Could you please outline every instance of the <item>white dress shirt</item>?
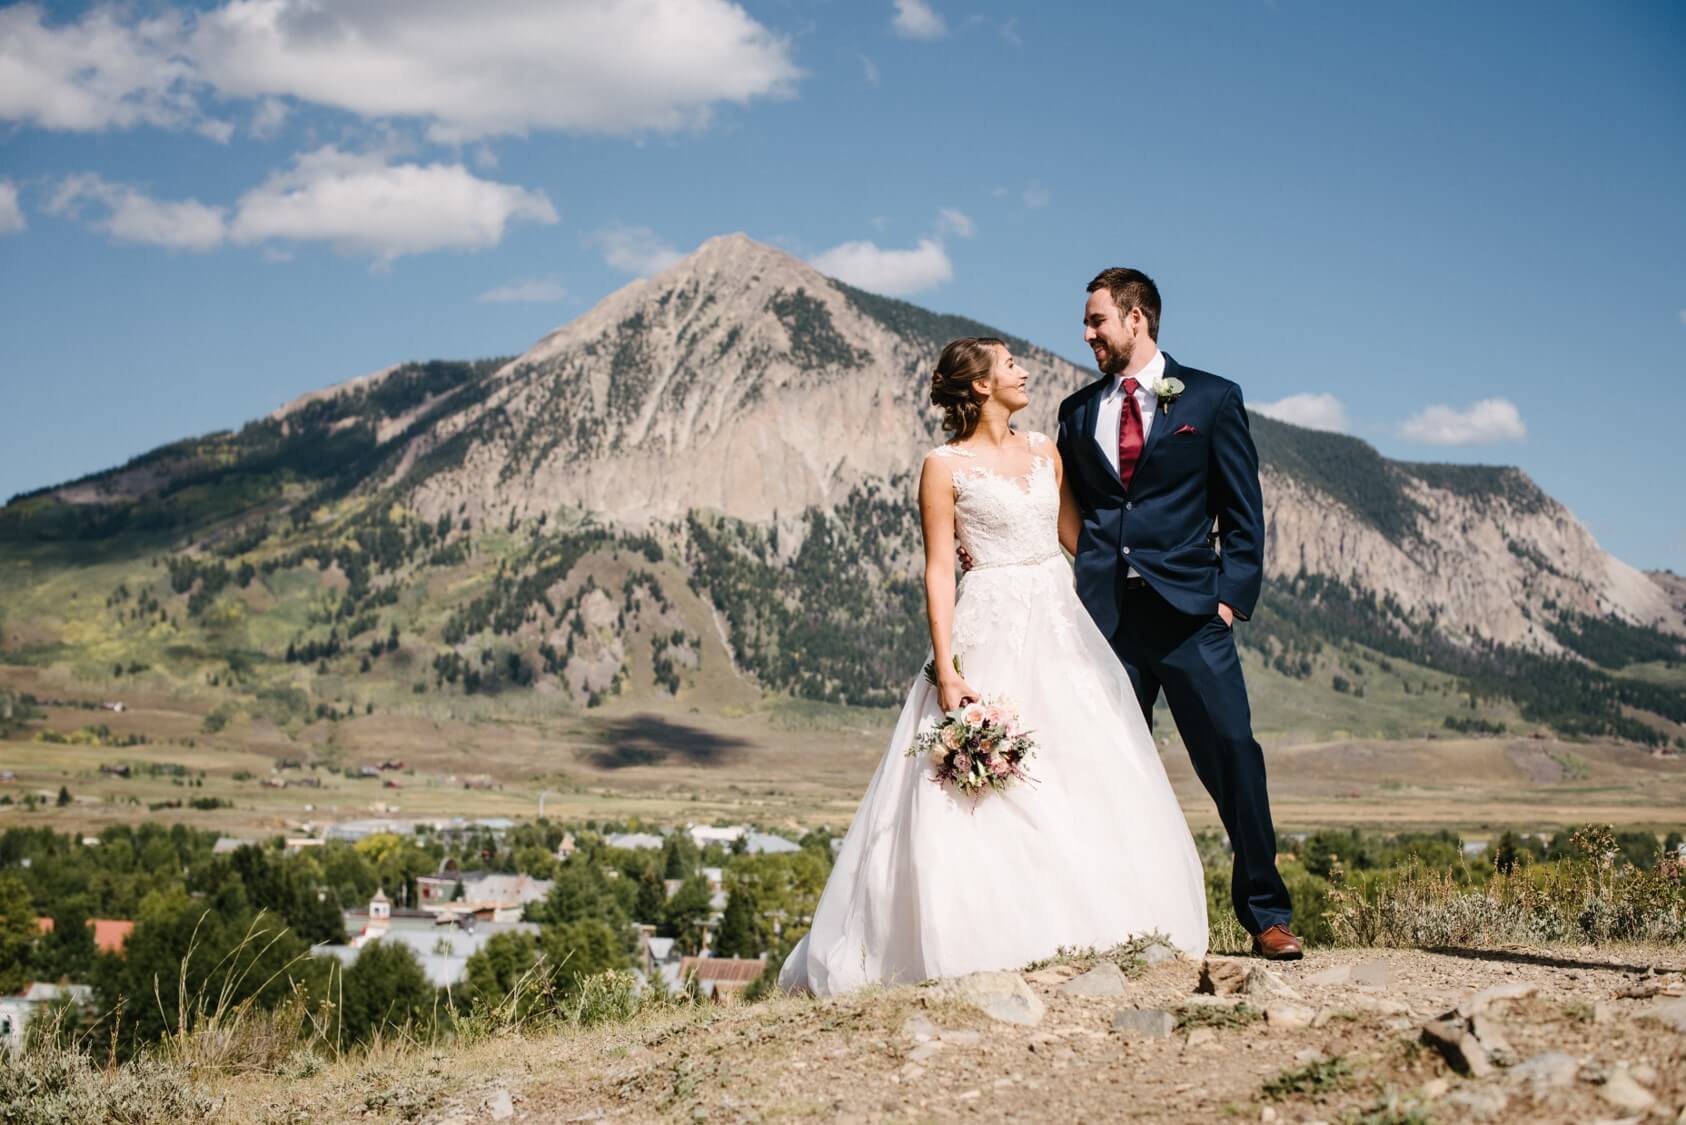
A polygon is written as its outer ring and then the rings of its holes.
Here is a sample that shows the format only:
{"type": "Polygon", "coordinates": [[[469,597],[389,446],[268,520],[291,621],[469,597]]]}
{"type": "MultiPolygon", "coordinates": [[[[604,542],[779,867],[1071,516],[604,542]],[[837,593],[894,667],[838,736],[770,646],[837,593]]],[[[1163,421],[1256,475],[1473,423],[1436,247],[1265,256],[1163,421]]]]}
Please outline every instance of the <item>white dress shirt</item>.
{"type": "MultiPolygon", "coordinates": [[[[1094,433],[1094,438],[1116,475],[1118,471],[1119,441],[1124,392],[1122,376],[1115,376],[1111,386],[1100,398],[1094,433]]],[[[1136,397],[1142,416],[1144,449],[1146,440],[1153,427],[1157,404],[1155,389],[1163,376],[1166,365],[1164,353],[1156,350],[1155,355],[1143,369],[1134,376],[1138,382],[1136,397]]]]}
{"type": "MultiPolygon", "coordinates": [[[[1112,384],[1100,399],[1093,436],[1116,475],[1119,469],[1119,443],[1124,397],[1123,376],[1115,376],[1112,384]]],[[[1156,350],[1154,356],[1142,370],[1135,374],[1138,384],[1136,396],[1143,424],[1143,452],[1154,422],[1157,404],[1155,389],[1164,372],[1166,364],[1164,353],[1156,350]]],[[[1139,577],[1135,567],[1128,567],[1127,577],[1139,577]]]]}

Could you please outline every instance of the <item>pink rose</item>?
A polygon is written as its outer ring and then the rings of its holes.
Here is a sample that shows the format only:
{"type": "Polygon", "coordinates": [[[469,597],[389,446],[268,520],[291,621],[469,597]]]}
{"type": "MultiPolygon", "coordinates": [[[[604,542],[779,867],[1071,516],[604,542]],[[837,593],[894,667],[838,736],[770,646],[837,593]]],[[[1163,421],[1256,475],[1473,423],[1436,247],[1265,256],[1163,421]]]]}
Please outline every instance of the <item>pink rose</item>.
{"type": "Polygon", "coordinates": [[[949,750],[959,750],[963,744],[964,738],[959,728],[951,724],[942,728],[939,736],[941,744],[949,750]]]}
{"type": "Polygon", "coordinates": [[[979,726],[984,722],[988,712],[982,703],[974,702],[965,707],[962,714],[962,719],[968,726],[975,727],[979,726]]]}

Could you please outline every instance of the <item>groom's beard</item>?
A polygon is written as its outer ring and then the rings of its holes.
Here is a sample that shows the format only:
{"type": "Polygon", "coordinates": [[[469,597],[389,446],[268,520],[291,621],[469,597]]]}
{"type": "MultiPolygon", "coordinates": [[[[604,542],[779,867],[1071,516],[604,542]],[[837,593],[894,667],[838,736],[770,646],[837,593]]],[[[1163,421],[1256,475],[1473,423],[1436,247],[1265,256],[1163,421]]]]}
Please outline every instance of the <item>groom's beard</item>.
{"type": "Polygon", "coordinates": [[[1103,374],[1116,376],[1127,369],[1133,356],[1134,348],[1134,340],[1125,342],[1122,350],[1116,349],[1102,341],[1102,350],[1096,352],[1097,366],[1103,374]]]}

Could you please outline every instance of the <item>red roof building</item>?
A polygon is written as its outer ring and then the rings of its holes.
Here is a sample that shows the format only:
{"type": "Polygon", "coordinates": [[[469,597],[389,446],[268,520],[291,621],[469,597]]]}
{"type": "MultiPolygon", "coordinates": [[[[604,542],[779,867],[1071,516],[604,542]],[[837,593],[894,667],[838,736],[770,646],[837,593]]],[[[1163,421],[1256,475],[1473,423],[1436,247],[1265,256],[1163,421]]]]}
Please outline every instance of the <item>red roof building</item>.
{"type": "MultiPolygon", "coordinates": [[[[136,924],[131,920],[97,918],[88,920],[87,924],[94,930],[94,939],[96,947],[102,953],[120,953],[136,924]]],[[[50,917],[38,917],[36,921],[39,931],[43,934],[53,933],[55,921],[50,917]]]]}

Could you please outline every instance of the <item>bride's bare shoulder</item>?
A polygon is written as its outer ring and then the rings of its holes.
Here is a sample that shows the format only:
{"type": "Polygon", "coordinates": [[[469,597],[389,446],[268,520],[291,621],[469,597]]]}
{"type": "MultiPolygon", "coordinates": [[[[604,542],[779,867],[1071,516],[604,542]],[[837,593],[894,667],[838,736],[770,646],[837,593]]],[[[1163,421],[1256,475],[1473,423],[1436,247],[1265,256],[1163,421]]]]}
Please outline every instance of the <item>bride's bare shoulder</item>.
{"type": "Polygon", "coordinates": [[[952,458],[971,458],[976,456],[973,452],[955,443],[945,443],[930,450],[925,457],[927,461],[934,459],[942,460],[952,458]]]}

